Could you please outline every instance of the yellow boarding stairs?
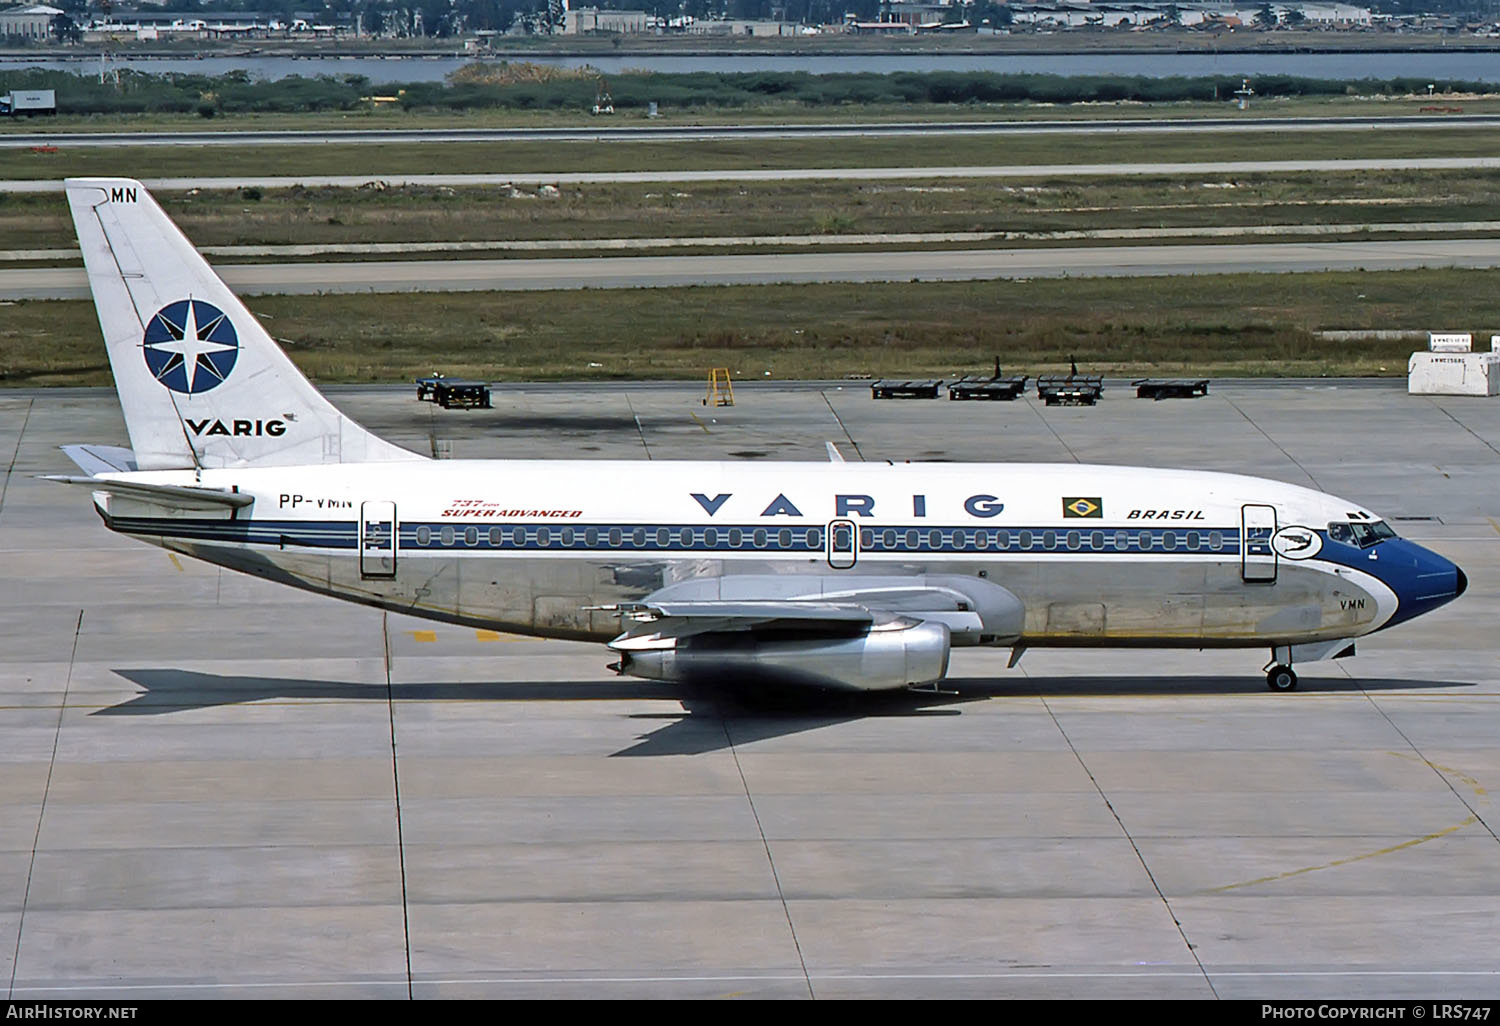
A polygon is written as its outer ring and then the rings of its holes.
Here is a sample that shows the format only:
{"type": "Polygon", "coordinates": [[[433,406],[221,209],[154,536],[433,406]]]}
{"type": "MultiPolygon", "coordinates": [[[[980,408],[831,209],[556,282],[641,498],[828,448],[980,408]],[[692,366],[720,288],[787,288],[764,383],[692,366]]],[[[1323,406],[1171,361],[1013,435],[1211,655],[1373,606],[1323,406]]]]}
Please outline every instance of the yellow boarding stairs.
{"type": "Polygon", "coordinates": [[[734,405],[734,396],[728,368],[713,368],[710,374],[706,395],[703,401],[703,405],[720,407],[734,405]]]}

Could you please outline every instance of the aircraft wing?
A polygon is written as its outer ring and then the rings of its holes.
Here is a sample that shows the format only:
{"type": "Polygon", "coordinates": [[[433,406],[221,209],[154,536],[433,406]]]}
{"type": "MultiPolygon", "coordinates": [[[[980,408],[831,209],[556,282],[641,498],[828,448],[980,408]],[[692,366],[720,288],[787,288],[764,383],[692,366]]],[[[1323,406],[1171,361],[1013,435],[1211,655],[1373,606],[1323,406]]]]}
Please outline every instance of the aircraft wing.
{"type": "Polygon", "coordinates": [[[731,575],[693,579],[667,586],[635,603],[615,607],[622,615],[622,632],[608,647],[621,654],[620,671],[655,679],[729,679],[749,668],[778,676],[785,682],[825,687],[862,688],[895,686],[940,678],[951,645],[1000,644],[1020,638],[1024,625],[1024,607],[1014,594],[987,579],[940,575],[893,577],[833,575],[731,575]]]}
{"type": "Polygon", "coordinates": [[[976,626],[983,623],[986,633],[1004,638],[1020,634],[1025,611],[1011,591],[985,578],[950,575],[861,575],[814,573],[725,575],[694,578],[666,586],[620,611],[633,616],[649,610],[649,619],[690,619],[711,616],[741,622],[748,628],[766,620],[783,619],[808,622],[868,623],[898,615],[926,619],[940,617],[957,622],[970,613],[976,626]]]}

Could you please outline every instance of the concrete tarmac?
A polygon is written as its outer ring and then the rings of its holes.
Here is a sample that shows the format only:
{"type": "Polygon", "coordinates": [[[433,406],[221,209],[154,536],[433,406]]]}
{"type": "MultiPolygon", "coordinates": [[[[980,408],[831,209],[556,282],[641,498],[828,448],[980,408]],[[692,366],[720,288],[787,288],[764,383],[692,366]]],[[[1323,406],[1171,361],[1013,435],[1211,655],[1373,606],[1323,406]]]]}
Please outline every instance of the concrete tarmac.
{"type": "MultiPolygon", "coordinates": [[[[825,282],[947,281],[1042,277],[1145,276],[1221,273],[1412,269],[1422,267],[1500,267],[1500,237],[1332,242],[1223,243],[945,250],[904,250],[593,257],[226,264],[214,268],[239,295],[627,288],[825,282]]],[[[82,267],[0,268],[0,300],[88,298],[91,293],[82,267]]]]}
{"type": "Polygon", "coordinates": [[[1399,382],[1216,383],[1207,398],[1151,403],[1113,387],[1098,407],[871,400],[867,386],[796,387],[744,382],[735,408],[704,408],[696,386],[507,386],[489,411],[447,412],[415,401],[408,387],[332,389],[332,399],[371,428],[419,451],[450,450],[455,457],[822,459],[829,439],[851,460],[1045,460],[1157,464],[1259,473],[1357,498],[1469,573],[1469,593],[1443,610],[1360,642],[1355,658],[1301,666],[1301,691],[1270,694],[1260,669],[1268,653],[1032,651],[1012,670],[1005,651],[957,651],[948,693],[821,701],[770,709],[611,675],[602,647],[516,638],[385,615],[201,566],[107,532],[83,492],[36,479],[71,470],[60,443],[128,444],[115,396],[107,390],[0,391],[0,974],[10,998],[287,997],[803,997],[1496,998],[1500,992],[1493,924],[1500,908],[1495,794],[1500,791],[1500,682],[1493,642],[1500,592],[1500,401],[1406,396],[1399,382]]]}

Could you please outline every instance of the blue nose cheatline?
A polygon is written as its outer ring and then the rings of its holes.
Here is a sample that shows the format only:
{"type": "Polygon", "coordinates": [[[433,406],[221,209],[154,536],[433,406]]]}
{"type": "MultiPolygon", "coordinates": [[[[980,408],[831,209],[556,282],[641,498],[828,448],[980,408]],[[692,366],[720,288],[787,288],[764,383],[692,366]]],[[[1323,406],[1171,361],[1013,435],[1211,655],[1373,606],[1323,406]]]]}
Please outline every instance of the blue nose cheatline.
{"type": "Polygon", "coordinates": [[[1467,575],[1452,561],[1417,544],[1403,539],[1390,539],[1370,550],[1373,555],[1362,568],[1374,574],[1395,593],[1398,601],[1397,611],[1382,629],[1411,619],[1441,607],[1462,595],[1468,586],[1467,575]]]}

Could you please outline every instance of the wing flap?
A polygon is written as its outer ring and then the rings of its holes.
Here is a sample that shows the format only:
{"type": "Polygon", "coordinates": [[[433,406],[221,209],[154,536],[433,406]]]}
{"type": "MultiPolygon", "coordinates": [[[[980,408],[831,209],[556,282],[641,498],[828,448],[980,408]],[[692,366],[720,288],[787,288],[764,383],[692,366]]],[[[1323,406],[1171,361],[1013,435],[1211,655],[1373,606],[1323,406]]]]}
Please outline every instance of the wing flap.
{"type": "Polygon", "coordinates": [[[870,623],[874,615],[862,606],[817,602],[730,600],[724,601],[671,602],[650,603],[645,607],[648,612],[664,618],[687,618],[702,617],[725,618],[752,621],[789,620],[808,620],[870,623]]]}
{"type": "Polygon", "coordinates": [[[616,651],[637,651],[673,647],[678,639],[701,634],[731,632],[773,632],[803,635],[841,636],[869,629],[882,619],[868,609],[859,606],[812,602],[735,600],[729,601],[708,600],[641,604],[619,608],[624,615],[635,622],[609,644],[616,651]]]}

